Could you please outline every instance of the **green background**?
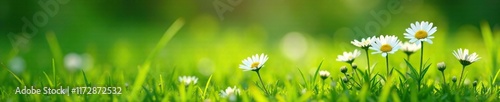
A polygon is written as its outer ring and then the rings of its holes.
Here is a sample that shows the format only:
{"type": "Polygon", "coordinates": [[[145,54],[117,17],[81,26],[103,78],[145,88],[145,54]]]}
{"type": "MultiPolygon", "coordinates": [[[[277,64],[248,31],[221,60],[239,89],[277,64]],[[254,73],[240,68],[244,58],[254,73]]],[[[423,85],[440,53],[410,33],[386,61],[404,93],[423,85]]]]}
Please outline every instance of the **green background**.
{"type": "MultiPolygon", "coordinates": [[[[175,83],[179,75],[194,75],[199,77],[202,86],[211,74],[220,87],[238,85],[245,86],[257,79],[252,73],[241,71],[238,67],[242,60],[251,55],[265,53],[270,58],[261,72],[266,82],[271,83],[278,80],[300,78],[297,68],[308,74],[313,74],[318,64],[324,60],[322,69],[330,71],[333,77],[343,76],[337,69],[348,64],[335,61],[336,57],[346,51],[358,49],[349,42],[353,40],[377,35],[397,35],[401,41],[409,41],[402,36],[406,28],[417,21],[430,21],[438,28],[435,34],[434,44],[425,44],[425,52],[424,59],[430,63],[447,62],[449,77],[459,75],[461,66],[451,52],[456,49],[465,48],[478,53],[481,59],[467,68],[469,80],[485,80],[491,76],[500,61],[496,60],[500,55],[496,47],[487,47],[480,28],[481,21],[491,28],[494,46],[500,42],[500,0],[396,0],[392,1],[376,0],[320,0],[316,1],[296,0],[242,0],[239,4],[231,5],[225,0],[219,1],[233,9],[219,16],[214,5],[214,0],[157,0],[148,1],[126,0],[70,0],[65,4],[58,4],[59,9],[55,16],[49,17],[46,25],[37,28],[38,32],[29,38],[27,44],[15,49],[8,34],[11,32],[19,36],[24,23],[21,19],[25,17],[32,21],[33,15],[43,10],[36,0],[1,0],[0,5],[0,61],[6,66],[0,70],[0,76],[2,95],[10,95],[9,90],[20,85],[18,81],[7,71],[13,58],[20,57],[25,61],[25,69],[15,73],[29,85],[33,85],[45,80],[43,71],[52,76],[52,59],[54,59],[59,83],[75,86],[83,85],[83,77],[80,71],[68,70],[64,65],[64,56],[70,53],[92,56],[84,64],[88,79],[93,83],[104,84],[109,76],[118,87],[134,83],[140,66],[144,62],[164,33],[176,19],[181,18],[186,22],[180,30],[153,59],[148,78],[156,78],[161,75],[175,83]],[[52,32],[57,39],[60,52],[51,50],[46,35],[52,32]],[[395,13],[390,11],[393,6],[400,11],[395,13]],[[360,28],[363,33],[355,31],[360,28]],[[285,39],[288,34],[290,39],[285,39]]],[[[390,65],[399,68],[405,68],[403,51],[399,51],[390,58],[390,65]]],[[[375,70],[385,74],[383,58],[379,54],[370,56],[372,63],[379,63],[375,70]]],[[[433,64],[426,79],[431,81],[438,80],[439,73],[433,64]]],[[[366,68],[365,52],[355,62],[362,68],[366,68]]],[[[413,55],[411,60],[413,64],[418,64],[418,53],[413,55]]],[[[40,0],[44,2],[53,0],[40,0]]]]}

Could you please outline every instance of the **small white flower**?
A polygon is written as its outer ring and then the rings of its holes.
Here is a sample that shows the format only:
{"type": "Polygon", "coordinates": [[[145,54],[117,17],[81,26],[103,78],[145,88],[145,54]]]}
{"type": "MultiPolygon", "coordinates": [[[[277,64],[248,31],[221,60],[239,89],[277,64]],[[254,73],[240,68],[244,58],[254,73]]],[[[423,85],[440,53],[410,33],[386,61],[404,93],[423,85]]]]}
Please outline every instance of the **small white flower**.
{"type": "Polygon", "coordinates": [[[446,69],[446,64],[444,62],[441,62],[437,63],[437,66],[438,70],[443,71],[446,69]]]}
{"type": "Polygon", "coordinates": [[[356,50],[353,51],[355,52],[343,52],[343,55],[338,55],[337,59],[335,60],[343,62],[352,63],[355,59],[356,58],[362,53],[360,51],[356,49],[356,50]]]}
{"type": "Polygon", "coordinates": [[[406,29],[406,33],[404,33],[405,37],[405,38],[410,39],[410,42],[415,43],[419,45],[420,45],[420,40],[421,41],[425,41],[431,44],[433,43],[431,39],[435,38],[434,37],[433,35],[437,30],[437,28],[435,27],[433,27],[433,23],[431,23],[424,21],[420,21],[422,22],[411,23],[411,27],[406,29]],[[417,42],[418,40],[419,42],[417,42]]]}
{"type": "Polygon", "coordinates": [[[364,49],[369,49],[367,48],[371,47],[371,42],[374,41],[372,40],[376,38],[374,35],[373,37],[363,38],[362,37],[361,41],[356,40],[356,39],[353,41],[351,41],[352,44],[356,46],[364,49]]]}
{"type": "Polygon", "coordinates": [[[227,89],[223,90],[221,90],[221,97],[225,98],[226,97],[231,97],[229,98],[234,97],[236,96],[234,95],[239,95],[240,93],[240,89],[239,89],[235,86],[232,87],[234,88],[228,87],[227,89]]]}
{"type": "Polygon", "coordinates": [[[382,56],[385,57],[387,56],[387,53],[391,53],[392,54],[397,51],[400,47],[399,42],[400,44],[400,42],[396,36],[392,35],[393,36],[385,35],[387,36],[380,35],[380,37],[379,37],[372,42],[371,45],[370,49],[377,51],[371,53],[374,54],[382,53],[382,56]]]}
{"type": "Polygon", "coordinates": [[[405,43],[400,43],[401,49],[402,51],[409,55],[413,54],[415,52],[421,48],[421,45],[419,44],[407,42],[403,42],[405,43]]]}
{"type": "Polygon", "coordinates": [[[243,60],[242,63],[239,68],[243,69],[245,71],[257,71],[264,66],[265,63],[268,59],[267,55],[263,54],[260,55],[260,56],[257,54],[253,56],[243,60]]]}
{"type": "Polygon", "coordinates": [[[478,56],[475,52],[471,54],[469,54],[469,50],[467,49],[463,49],[463,51],[462,48],[461,48],[453,52],[453,54],[459,61],[463,66],[466,66],[472,64],[472,63],[477,61],[482,57],[478,57],[478,56]]]}
{"type": "Polygon", "coordinates": [[[193,85],[197,83],[198,78],[194,76],[180,76],[179,79],[180,82],[187,86],[188,85],[194,84],[193,85]]]}
{"type": "Polygon", "coordinates": [[[329,77],[330,75],[330,73],[328,71],[324,70],[320,71],[319,70],[319,74],[320,76],[323,80],[329,77]]]}

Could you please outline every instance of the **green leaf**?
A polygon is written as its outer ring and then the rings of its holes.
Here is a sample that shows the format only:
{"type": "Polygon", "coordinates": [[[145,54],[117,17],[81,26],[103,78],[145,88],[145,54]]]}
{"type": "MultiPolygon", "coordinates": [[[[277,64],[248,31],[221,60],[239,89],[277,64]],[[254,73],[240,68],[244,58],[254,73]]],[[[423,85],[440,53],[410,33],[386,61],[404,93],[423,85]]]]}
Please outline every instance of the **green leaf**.
{"type": "Polygon", "coordinates": [[[408,61],[409,60],[404,59],[407,66],[410,68],[411,72],[409,75],[412,79],[419,80],[418,72],[419,73],[408,61]]]}
{"type": "Polygon", "coordinates": [[[309,86],[303,73],[299,68],[297,68],[299,71],[303,80],[305,84],[305,87],[308,88],[309,88],[309,86]]]}
{"type": "Polygon", "coordinates": [[[45,76],[51,87],[55,87],[51,80],[50,81],[50,77],[44,72],[43,72],[45,76]]]}
{"type": "Polygon", "coordinates": [[[312,81],[314,84],[315,85],[316,85],[316,81],[315,81],[317,76],[318,76],[319,71],[321,67],[324,60],[322,60],[318,66],[315,72],[314,77],[312,81]]]}
{"type": "Polygon", "coordinates": [[[404,77],[402,78],[406,80],[406,74],[404,74],[399,70],[395,69],[397,73],[398,72],[399,73],[401,77],[404,77]]]}
{"type": "Polygon", "coordinates": [[[85,72],[84,72],[82,68],[81,72],[82,71],[84,78],[85,85],[88,87],[90,86],[90,84],[87,79],[85,72]]]}
{"type": "Polygon", "coordinates": [[[213,75],[210,75],[210,76],[206,84],[203,92],[202,99],[205,99],[207,90],[210,83],[213,75]]]}

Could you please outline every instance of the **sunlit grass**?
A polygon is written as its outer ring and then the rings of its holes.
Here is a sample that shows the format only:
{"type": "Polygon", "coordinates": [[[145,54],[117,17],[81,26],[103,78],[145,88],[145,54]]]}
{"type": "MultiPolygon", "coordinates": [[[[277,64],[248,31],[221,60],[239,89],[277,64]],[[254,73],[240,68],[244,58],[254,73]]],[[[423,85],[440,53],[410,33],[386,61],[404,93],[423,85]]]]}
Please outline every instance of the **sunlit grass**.
{"type": "MultiPolygon", "coordinates": [[[[143,63],[131,66],[103,63],[96,64],[92,69],[69,72],[61,65],[63,49],[59,47],[58,39],[53,33],[47,33],[46,38],[54,58],[46,58],[52,62],[50,67],[41,71],[28,71],[23,74],[16,74],[8,70],[8,66],[3,65],[3,69],[10,73],[2,75],[8,86],[0,86],[1,100],[14,101],[96,101],[100,100],[109,101],[257,101],[261,102],[270,101],[315,101],[319,100],[332,101],[427,101],[500,101],[500,87],[496,84],[498,75],[500,71],[496,71],[498,53],[491,32],[487,23],[482,23],[481,28],[487,49],[487,53],[478,52],[483,59],[467,67],[464,78],[471,81],[467,84],[461,85],[450,80],[452,76],[460,77],[461,65],[452,55],[452,50],[457,49],[453,47],[447,47],[447,42],[440,39],[435,40],[434,45],[426,44],[422,70],[420,68],[420,57],[408,58],[401,50],[392,55],[387,63],[390,67],[386,67],[386,59],[378,54],[373,55],[368,51],[370,60],[362,50],[354,46],[330,43],[323,38],[305,37],[309,45],[305,54],[299,59],[291,60],[280,47],[280,38],[276,41],[268,34],[248,34],[243,37],[237,36],[238,28],[220,32],[228,37],[217,38],[211,36],[212,40],[200,38],[192,39],[183,31],[184,21],[180,19],[172,24],[160,38],[151,40],[159,42],[147,46],[153,46],[150,53],[137,53],[147,59],[137,59],[143,63]],[[12,93],[16,87],[25,85],[38,87],[51,86],[49,87],[66,86],[74,87],[81,86],[111,86],[124,88],[121,95],[17,95],[12,93]],[[243,72],[238,66],[244,58],[257,53],[265,53],[270,57],[258,75],[250,72],[243,72]],[[355,49],[361,50],[362,54],[354,60],[358,69],[349,68],[350,76],[345,83],[342,79],[348,75],[340,73],[340,68],[349,64],[334,60],[344,51],[351,51],[355,49]],[[236,100],[221,96],[221,92],[227,88],[235,86],[242,91],[236,96],[236,100]],[[189,85],[184,85],[178,80],[178,76],[198,76],[197,84],[189,85]],[[447,82],[443,83],[441,72],[437,68],[437,62],[446,62],[447,68],[443,72],[447,82]],[[328,78],[322,80],[319,70],[331,72],[328,78]],[[387,78],[387,68],[393,68],[392,76],[387,78]],[[406,73],[406,67],[410,69],[411,74],[406,73]],[[113,68],[118,65],[125,68],[113,68]],[[471,85],[477,80],[476,86],[471,85]],[[446,58],[436,58],[444,55],[446,58]],[[343,47],[347,50],[338,50],[343,47]],[[367,64],[368,60],[372,64],[367,64]]],[[[477,51],[482,51],[483,49],[476,47],[462,46],[477,51]]],[[[451,45],[458,46],[466,42],[458,42],[451,45]]],[[[416,52],[413,56],[422,56],[416,52]]],[[[250,30],[244,33],[254,32],[250,30]]],[[[401,40],[402,35],[398,35],[401,40]]],[[[456,39],[466,39],[458,37],[456,39]]]]}

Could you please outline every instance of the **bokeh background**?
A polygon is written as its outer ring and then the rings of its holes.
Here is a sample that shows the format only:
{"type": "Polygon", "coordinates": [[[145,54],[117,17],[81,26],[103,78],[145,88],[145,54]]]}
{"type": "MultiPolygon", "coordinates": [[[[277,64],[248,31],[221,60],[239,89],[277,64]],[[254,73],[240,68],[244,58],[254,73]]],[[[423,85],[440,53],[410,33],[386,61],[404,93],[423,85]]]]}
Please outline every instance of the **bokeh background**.
{"type": "MultiPolygon", "coordinates": [[[[453,49],[466,48],[479,54],[482,59],[468,67],[469,79],[487,80],[495,71],[499,61],[495,60],[500,54],[496,48],[487,48],[480,26],[482,22],[491,29],[494,45],[500,43],[500,1],[496,0],[350,0],[321,0],[317,1],[289,0],[162,0],[147,1],[127,0],[59,0],[0,0],[0,61],[6,66],[0,70],[0,81],[12,87],[19,84],[6,69],[10,70],[27,82],[33,84],[43,79],[43,71],[50,75],[52,71],[52,59],[57,70],[56,72],[62,83],[78,85],[84,83],[80,81],[75,83],[75,79],[82,79],[81,69],[86,72],[89,79],[95,83],[104,83],[109,76],[119,85],[127,85],[133,82],[141,65],[169,26],[177,19],[182,18],[186,23],[181,29],[154,59],[148,76],[175,76],[169,79],[176,79],[179,75],[194,75],[200,77],[200,82],[204,82],[210,75],[214,75],[214,80],[226,85],[242,84],[241,80],[226,80],[230,79],[256,79],[253,74],[241,71],[238,67],[242,60],[252,55],[264,53],[271,57],[261,72],[269,83],[282,79],[300,78],[298,69],[311,74],[323,59],[323,69],[329,70],[335,78],[341,76],[337,69],[348,64],[335,61],[336,57],[344,51],[352,51],[357,48],[349,43],[353,40],[384,34],[396,35],[403,41],[409,41],[402,36],[406,28],[416,21],[432,21],[438,30],[435,34],[434,44],[425,44],[425,59],[430,63],[447,62],[449,77],[459,75],[461,66],[452,54],[453,49]],[[25,17],[33,23],[33,16],[40,12],[47,13],[39,3],[57,3],[57,11],[54,16],[48,15],[37,20],[47,20],[45,25],[35,27],[39,32],[23,37],[25,42],[14,48],[9,34],[20,35],[25,22],[21,19],[25,17]],[[51,49],[50,40],[56,38],[55,49],[51,49]]],[[[391,56],[390,64],[398,69],[405,68],[403,59],[405,55],[400,51],[391,56]]],[[[371,63],[380,63],[375,70],[385,74],[384,59],[379,55],[371,55],[371,63]]],[[[440,79],[434,65],[432,65],[428,80],[440,79]]],[[[366,68],[365,56],[364,52],[355,62],[362,68],[366,68]]],[[[419,53],[412,55],[412,63],[417,64],[419,53]]],[[[253,83],[249,80],[244,83],[253,83]]],[[[54,6],[49,7],[54,11],[54,6]]]]}

